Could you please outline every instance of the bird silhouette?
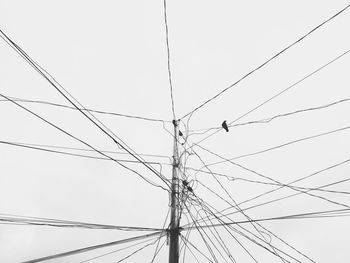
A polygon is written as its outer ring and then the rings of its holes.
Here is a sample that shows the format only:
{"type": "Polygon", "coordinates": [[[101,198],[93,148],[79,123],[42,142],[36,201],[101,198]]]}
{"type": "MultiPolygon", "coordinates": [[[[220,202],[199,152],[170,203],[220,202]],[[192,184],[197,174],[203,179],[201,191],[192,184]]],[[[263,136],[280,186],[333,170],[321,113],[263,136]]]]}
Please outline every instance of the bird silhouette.
{"type": "Polygon", "coordinates": [[[229,132],[228,126],[226,122],[226,119],[222,124],[222,127],[226,130],[224,131],[229,132]]]}

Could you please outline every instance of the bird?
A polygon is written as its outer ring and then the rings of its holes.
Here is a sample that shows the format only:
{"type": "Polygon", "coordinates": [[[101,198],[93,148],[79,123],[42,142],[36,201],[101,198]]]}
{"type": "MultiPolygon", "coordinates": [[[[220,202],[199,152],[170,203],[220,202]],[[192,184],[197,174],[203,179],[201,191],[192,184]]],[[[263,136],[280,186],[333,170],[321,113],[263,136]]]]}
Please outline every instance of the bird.
{"type": "Polygon", "coordinates": [[[229,132],[228,126],[226,122],[226,119],[222,124],[222,127],[226,130],[224,131],[229,132]]]}

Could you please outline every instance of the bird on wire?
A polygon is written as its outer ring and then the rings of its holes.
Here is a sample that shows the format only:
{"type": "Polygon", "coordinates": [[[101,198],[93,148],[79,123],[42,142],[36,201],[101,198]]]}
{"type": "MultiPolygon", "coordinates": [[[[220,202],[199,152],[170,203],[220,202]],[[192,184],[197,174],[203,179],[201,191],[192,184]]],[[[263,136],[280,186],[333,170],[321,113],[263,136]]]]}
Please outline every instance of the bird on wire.
{"type": "Polygon", "coordinates": [[[226,119],[222,124],[221,126],[225,129],[226,132],[229,132],[228,126],[226,122],[226,119]]]}

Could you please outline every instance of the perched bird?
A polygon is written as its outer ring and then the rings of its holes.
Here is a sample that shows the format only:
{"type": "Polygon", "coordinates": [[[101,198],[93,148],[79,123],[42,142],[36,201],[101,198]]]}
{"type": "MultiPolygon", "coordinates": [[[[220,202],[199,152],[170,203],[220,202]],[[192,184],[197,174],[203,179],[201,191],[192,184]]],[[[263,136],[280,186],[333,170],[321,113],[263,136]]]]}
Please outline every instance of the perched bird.
{"type": "Polygon", "coordinates": [[[183,134],[179,129],[179,136],[183,136],[183,134]]]}
{"type": "Polygon", "coordinates": [[[224,131],[229,132],[228,126],[226,122],[226,119],[222,124],[222,127],[226,130],[224,131]]]}

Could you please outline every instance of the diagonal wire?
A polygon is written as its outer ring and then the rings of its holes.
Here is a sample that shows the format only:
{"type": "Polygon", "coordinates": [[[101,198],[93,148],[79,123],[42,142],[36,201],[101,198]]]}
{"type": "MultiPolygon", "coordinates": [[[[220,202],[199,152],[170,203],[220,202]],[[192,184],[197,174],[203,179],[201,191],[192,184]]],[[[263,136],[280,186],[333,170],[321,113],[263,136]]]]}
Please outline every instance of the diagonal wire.
{"type": "MultiPolygon", "coordinates": [[[[274,146],[261,150],[251,153],[241,155],[231,158],[217,162],[208,164],[207,166],[210,166],[219,164],[243,158],[260,154],[264,153],[290,145],[301,142],[320,137],[336,133],[350,129],[350,126],[346,126],[340,128],[328,131],[305,137],[304,137],[294,140],[284,143],[274,146]]],[[[198,145],[198,147],[202,147],[200,146],[198,145]]]]}
{"type": "MultiPolygon", "coordinates": [[[[200,198],[194,194],[193,195],[197,197],[198,200],[200,200],[201,205],[219,221],[225,228],[228,227],[234,231],[235,232],[239,234],[255,244],[263,248],[272,254],[281,259],[284,261],[290,262],[278,254],[275,250],[277,250],[287,256],[301,263],[301,261],[300,261],[288,254],[281,250],[264,240],[260,238],[254,234],[249,231],[248,231],[240,226],[241,228],[252,235],[256,238],[263,242],[271,247],[273,251],[272,251],[251,237],[248,236],[242,232],[236,229],[232,228],[232,225],[224,225],[225,222],[217,216],[216,215],[209,207],[210,206],[215,211],[219,213],[215,208],[211,206],[200,198]]],[[[232,221],[230,218],[228,220],[232,221]]],[[[228,218],[228,217],[224,215],[224,216],[228,218]]]]}
{"type": "MultiPolygon", "coordinates": [[[[338,210],[333,210],[323,211],[304,213],[288,215],[282,216],[265,218],[255,219],[251,220],[254,222],[260,222],[277,220],[292,219],[297,219],[318,218],[339,217],[346,216],[350,216],[350,209],[336,209],[338,210]]],[[[225,225],[233,225],[246,224],[252,222],[249,220],[243,220],[245,221],[240,221],[224,222],[220,224],[204,225],[200,225],[202,228],[221,227],[225,225]]],[[[185,226],[181,228],[183,232],[184,231],[193,229],[192,225],[187,227],[185,226]]]]}
{"type": "MultiPolygon", "coordinates": [[[[204,237],[201,231],[202,229],[197,226],[199,225],[195,222],[198,221],[195,219],[190,211],[190,210],[186,204],[184,202],[184,206],[192,220],[192,223],[193,221],[195,227],[200,235],[204,243],[212,257],[215,262],[218,263],[218,261],[212,249],[204,237]]],[[[205,231],[204,234],[206,234],[205,231]]]]}
{"type": "MultiPolygon", "coordinates": [[[[7,99],[19,107],[23,109],[38,118],[51,126],[67,135],[75,140],[79,141],[80,142],[86,146],[90,148],[101,155],[108,158],[128,170],[136,174],[140,177],[145,181],[154,186],[162,188],[164,190],[169,191],[169,190],[159,185],[157,185],[142,175],[138,172],[130,168],[113,158],[98,150],[86,142],[78,138],[49,121],[45,119],[39,115],[20,104],[14,101],[2,94],[0,94],[0,96],[6,99],[7,99]]],[[[164,178],[163,178],[158,175],[166,184],[169,187],[168,183],[166,182],[164,178]]]]}
{"type": "MultiPolygon", "coordinates": [[[[270,117],[258,120],[256,120],[230,125],[228,125],[229,128],[254,124],[264,124],[269,123],[274,120],[279,118],[292,116],[293,115],[311,111],[314,111],[323,109],[337,105],[341,103],[348,102],[350,101],[350,99],[342,99],[337,101],[329,103],[324,105],[301,109],[290,112],[275,115],[275,116],[270,117]]],[[[221,125],[220,127],[215,127],[204,129],[190,130],[188,131],[192,133],[188,136],[198,135],[202,135],[212,130],[217,130],[222,129],[221,125]]]]}
{"type": "MultiPolygon", "coordinates": [[[[297,188],[291,185],[291,184],[305,179],[320,173],[348,163],[350,162],[350,158],[346,160],[341,162],[321,170],[317,172],[307,176],[302,179],[299,179],[288,184],[284,184],[268,176],[262,174],[244,166],[235,162],[231,161],[228,162],[231,163],[231,164],[258,176],[282,185],[283,186],[277,187],[275,191],[284,187],[287,187],[292,190],[314,197],[318,198],[337,205],[349,208],[349,206],[326,198],[325,197],[314,194],[309,193],[308,191],[304,191],[297,188]]],[[[222,159],[227,160],[229,160],[203,147],[198,145],[198,147],[222,159]]],[[[270,190],[269,192],[274,191],[270,190]]]]}
{"type": "Polygon", "coordinates": [[[158,240],[160,240],[162,236],[159,236],[157,240],[151,243],[147,244],[144,246],[136,250],[125,257],[117,261],[116,263],[120,263],[120,262],[124,261],[137,253],[146,248],[150,246],[155,244],[158,240]]]}
{"type": "MultiPolygon", "coordinates": [[[[279,96],[291,89],[299,84],[317,73],[328,66],[350,53],[350,49],[349,49],[330,61],[315,70],[296,82],[279,92],[268,99],[259,104],[245,113],[241,115],[232,121],[227,124],[231,125],[244,117],[258,109],[279,96]]],[[[208,135],[196,143],[197,144],[201,143],[219,132],[223,129],[219,129],[208,135]]]]}
{"type": "MultiPolygon", "coordinates": [[[[226,178],[228,180],[233,182],[234,181],[240,181],[258,184],[261,184],[273,186],[284,186],[284,184],[282,184],[271,182],[265,182],[257,180],[253,180],[239,177],[236,177],[230,176],[226,174],[214,172],[209,172],[197,169],[191,168],[192,167],[188,167],[185,169],[207,174],[211,174],[226,178]]],[[[331,193],[339,194],[343,194],[350,195],[350,192],[348,191],[340,191],[324,189],[317,189],[308,187],[294,186],[293,187],[304,190],[309,190],[311,189],[317,191],[331,193]]],[[[202,183],[200,181],[196,181],[200,184],[202,183]]]]}
{"type": "MultiPolygon", "coordinates": [[[[127,152],[136,159],[157,176],[169,187],[168,183],[164,179],[153,167],[143,162],[141,157],[136,154],[131,148],[117,136],[110,130],[90,112],[86,112],[76,105],[78,104],[85,109],[79,101],[78,101],[60,84],[45,70],[32,59],[30,58],[28,54],[24,51],[12,40],[0,29],[0,37],[4,39],[6,43],[26,60],[28,64],[44,78],[49,82],[52,87],[56,90],[71,104],[83,115],[101,131],[111,139],[117,146],[121,148],[127,152]],[[69,95],[72,99],[68,98],[69,95]],[[118,139],[116,139],[113,137],[117,137],[118,139]],[[118,140],[123,142],[123,143],[119,142],[118,140]],[[91,116],[89,118],[88,114],[91,116]],[[104,130],[107,129],[108,131],[104,130]]],[[[7,96],[1,95],[6,99],[10,100],[7,96]]],[[[119,163],[122,167],[126,167],[119,163]]]]}
{"type": "MultiPolygon", "coordinates": [[[[68,150],[80,151],[87,152],[95,152],[94,150],[87,148],[79,148],[75,147],[59,146],[55,145],[39,144],[29,143],[21,142],[17,142],[9,141],[9,143],[18,144],[28,146],[38,147],[45,148],[61,149],[68,150]]],[[[164,155],[149,154],[145,154],[141,153],[143,154],[137,154],[141,156],[150,157],[165,158],[171,161],[171,157],[164,155]]],[[[128,155],[128,153],[124,152],[111,151],[103,150],[99,150],[104,153],[117,154],[124,155],[128,155]]]]}
{"type": "Polygon", "coordinates": [[[197,252],[209,261],[209,262],[214,263],[211,259],[207,256],[193,244],[184,236],[181,233],[180,235],[181,237],[184,241],[185,246],[188,248],[192,255],[196,258],[197,262],[199,262],[195,255],[192,251],[187,244],[187,243],[193,247],[197,252]]]}
{"type": "Polygon", "coordinates": [[[345,6],[345,7],[329,18],[309,31],[301,37],[280,51],[263,63],[249,72],[245,75],[229,86],[224,89],[220,92],[203,103],[190,112],[184,115],[181,119],[182,119],[192,114],[196,111],[203,107],[207,104],[221,95],[230,89],[234,87],[242,81],[263,67],[289,49],[300,42],[311,34],[336,17],[347,10],[350,6],[350,4],[349,4],[345,6]]]}
{"type": "MultiPolygon", "coordinates": [[[[155,258],[156,258],[157,255],[160,250],[160,248],[158,251],[158,247],[159,245],[160,239],[159,239],[156,246],[151,262],[152,263],[153,263],[155,258]]],[[[165,229],[165,225],[166,223],[171,209],[169,208],[167,213],[166,216],[166,217],[163,224],[162,229],[165,229]]]]}
{"type": "Polygon", "coordinates": [[[159,237],[155,237],[155,238],[150,239],[152,240],[147,240],[136,243],[137,244],[130,245],[126,247],[119,249],[106,253],[102,254],[103,255],[96,256],[92,258],[87,259],[79,262],[80,263],[84,263],[92,261],[96,259],[101,258],[105,256],[109,255],[125,250],[129,248],[134,247],[138,245],[143,244],[147,242],[154,240],[152,239],[157,239],[158,241],[159,237]]]}
{"type": "MultiPolygon", "coordinates": [[[[90,155],[86,155],[73,153],[61,151],[53,150],[34,146],[26,145],[21,143],[17,143],[5,141],[0,141],[0,144],[3,144],[13,146],[20,147],[28,149],[41,151],[59,154],[77,157],[88,158],[88,159],[107,160],[112,160],[109,158],[92,156],[90,155]]],[[[127,163],[141,163],[141,162],[134,160],[118,159],[114,159],[122,163],[124,162],[127,163]]],[[[170,164],[155,162],[144,162],[149,164],[164,165],[170,165],[170,164]]]]}
{"type": "Polygon", "coordinates": [[[93,250],[102,248],[110,246],[118,245],[143,239],[144,239],[155,236],[160,236],[165,235],[161,233],[163,232],[155,232],[155,233],[139,236],[134,237],[115,241],[97,245],[82,248],[69,251],[53,255],[35,259],[26,261],[22,263],[33,263],[45,261],[64,257],[86,252],[93,250]]]}
{"type": "MultiPolygon", "coordinates": [[[[251,220],[251,218],[246,214],[244,212],[233,198],[232,196],[217,178],[213,175],[211,170],[207,167],[205,163],[199,155],[192,148],[192,151],[198,158],[203,164],[204,166],[210,173],[215,180],[224,191],[227,195],[232,201],[235,205],[234,207],[245,217],[249,220],[251,220]]],[[[254,223],[250,223],[253,227],[261,236],[265,241],[271,248],[277,256],[279,256],[274,247],[272,246],[267,242],[265,237],[254,223]]],[[[223,200],[227,203],[230,204],[228,201],[220,197],[223,200]]],[[[280,257],[283,262],[285,262],[284,258],[280,257]]],[[[257,225],[259,225],[258,222],[257,225]]]]}
{"type": "MultiPolygon", "coordinates": [[[[278,198],[268,201],[258,204],[247,207],[242,210],[245,211],[255,208],[263,206],[269,204],[279,201],[283,200],[296,196],[303,194],[304,193],[301,192],[292,194],[282,197],[278,198]]],[[[320,186],[314,189],[307,190],[306,192],[310,192],[321,188],[324,188],[338,184],[350,181],[350,178],[346,179],[323,185],[320,186]]],[[[225,216],[226,216],[238,213],[235,211],[222,215],[225,216]]],[[[218,212],[220,213],[224,212],[232,208],[232,206],[229,207],[218,212]]]]}
{"type": "MultiPolygon", "coordinates": [[[[119,113],[106,111],[92,109],[84,108],[79,108],[80,110],[95,113],[106,115],[110,115],[115,116],[128,118],[142,120],[146,121],[161,122],[169,122],[171,121],[160,119],[132,115],[119,113]]],[[[70,106],[62,104],[51,102],[50,101],[36,100],[26,99],[8,96],[10,98],[14,100],[15,101],[29,103],[41,104],[46,105],[64,108],[74,110],[78,110],[77,108],[70,106]]],[[[1,101],[7,101],[5,100],[0,100],[1,101]]]]}

